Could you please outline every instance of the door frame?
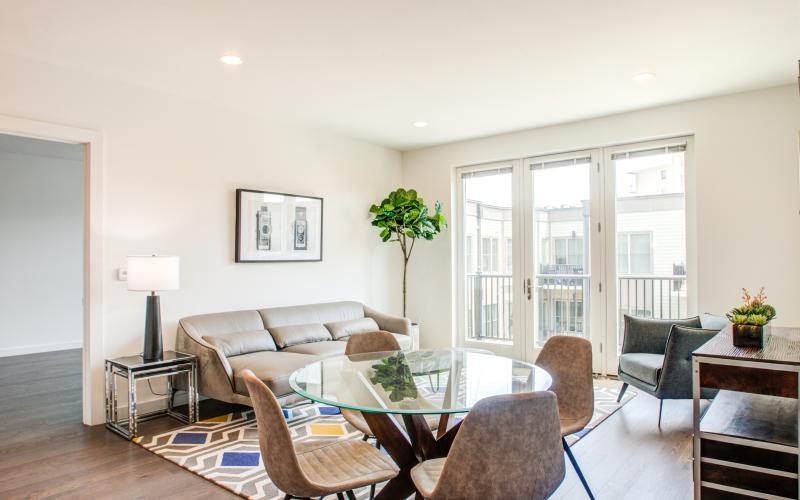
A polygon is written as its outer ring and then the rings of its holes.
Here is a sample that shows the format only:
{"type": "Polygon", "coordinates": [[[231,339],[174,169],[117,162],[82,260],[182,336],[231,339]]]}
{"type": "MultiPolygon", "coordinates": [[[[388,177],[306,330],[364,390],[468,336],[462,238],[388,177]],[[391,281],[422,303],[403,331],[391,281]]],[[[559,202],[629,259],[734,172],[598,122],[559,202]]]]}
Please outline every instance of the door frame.
{"type": "Polygon", "coordinates": [[[533,194],[533,170],[529,165],[534,161],[559,161],[584,156],[590,156],[590,242],[590,252],[589,256],[590,293],[589,297],[590,311],[588,315],[589,336],[592,346],[593,371],[603,373],[602,355],[605,342],[605,295],[602,290],[601,285],[605,274],[603,254],[605,246],[605,231],[603,231],[604,176],[601,170],[601,158],[602,148],[591,148],[559,153],[530,156],[523,159],[522,164],[523,176],[524,232],[524,265],[523,272],[525,280],[531,279],[533,292],[531,299],[523,302],[526,319],[524,334],[528,348],[526,352],[526,359],[535,360],[541,350],[536,343],[536,327],[538,310],[536,306],[536,275],[537,249],[535,243],[535,228],[533,194]]]}
{"type": "MultiPolygon", "coordinates": [[[[525,322],[525,313],[522,301],[522,293],[512,293],[512,309],[514,315],[511,327],[512,344],[487,341],[474,341],[466,339],[465,310],[463,298],[465,293],[463,276],[464,266],[464,206],[465,201],[461,174],[470,172],[487,171],[503,168],[511,168],[512,182],[512,237],[515,241],[518,235],[525,237],[522,220],[523,208],[519,202],[522,198],[521,159],[505,160],[459,167],[455,168],[455,189],[458,202],[456,222],[455,267],[456,291],[456,333],[455,346],[462,347],[488,349],[498,354],[518,359],[526,359],[526,337],[523,326],[525,322]]],[[[516,282],[514,277],[521,276],[522,256],[517,252],[512,250],[512,291],[523,290],[523,284],[516,282]]],[[[518,246],[512,243],[512,249],[518,246]]],[[[476,244],[480,247],[480,241],[476,244]]]]}
{"type": "Polygon", "coordinates": [[[83,180],[84,184],[83,273],[83,338],[82,361],[82,420],[85,425],[96,425],[104,422],[104,398],[103,303],[103,187],[102,181],[103,165],[103,140],[101,132],[92,130],[8,116],[0,115],[0,133],[31,138],[74,144],[83,144],[84,150],[83,180]]]}
{"type": "Polygon", "coordinates": [[[647,141],[639,141],[615,145],[602,148],[602,163],[604,172],[605,188],[604,196],[608,201],[605,205],[604,223],[605,231],[612,239],[605,248],[605,274],[603,278],[605,285],[607,305],[616,307],[606,307],[605,333],[607,346],[602,357],[603,374],[618,375],[618,352],[621,347],[618,342],[616,297],[618,296],[616,269],[616,175],[612,155],[618,152],[643,150],[685,143],[684,160],[684,204],[686,257],[687,275],[687,308],[686,317],[697,315],[697,252],[696,219],[695,174],[692,164],[693,144],[693,136],[685,135],[647,141]]]}

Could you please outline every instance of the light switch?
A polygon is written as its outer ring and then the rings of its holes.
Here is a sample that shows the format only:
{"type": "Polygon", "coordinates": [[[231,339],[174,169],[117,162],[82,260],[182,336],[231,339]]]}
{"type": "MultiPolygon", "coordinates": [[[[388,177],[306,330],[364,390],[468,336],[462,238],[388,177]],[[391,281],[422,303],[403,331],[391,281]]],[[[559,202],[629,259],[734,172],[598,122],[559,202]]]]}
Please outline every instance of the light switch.
{"type": "Polygon", "coordinates": [[[117,279],[120,281],[127,281],[128,276],[127,269],[119,268],[117,272],[117,279]]]}

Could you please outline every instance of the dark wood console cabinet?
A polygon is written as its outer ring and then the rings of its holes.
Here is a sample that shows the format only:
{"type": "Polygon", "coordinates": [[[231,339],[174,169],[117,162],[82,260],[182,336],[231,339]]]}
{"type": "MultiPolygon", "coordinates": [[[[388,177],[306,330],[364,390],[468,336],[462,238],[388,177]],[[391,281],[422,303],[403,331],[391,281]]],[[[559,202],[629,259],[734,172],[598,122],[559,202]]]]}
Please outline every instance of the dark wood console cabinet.
{"type": "Polygon", "coordinates": [[[771,335],[762,349],[734,347],[729,326],[692,354],[693,369],[694,453],[694,499],[797,499],[799,470],[798,455],[798,397],[800,365],[800,328],[773,327],[771,335]],[[700,396],[701,388],[720,389],[705,412],[701,413],[700,396]]]}

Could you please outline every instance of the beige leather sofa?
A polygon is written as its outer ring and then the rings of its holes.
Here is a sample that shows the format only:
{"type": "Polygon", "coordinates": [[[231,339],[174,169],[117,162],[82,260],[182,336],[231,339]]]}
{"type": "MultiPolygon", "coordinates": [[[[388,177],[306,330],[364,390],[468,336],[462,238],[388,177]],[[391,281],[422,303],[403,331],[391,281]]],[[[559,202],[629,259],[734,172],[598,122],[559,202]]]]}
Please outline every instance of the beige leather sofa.
{"type": "Polygon", "coordinates": [[[410,350],[412,343],[410,319],[386,315],[357,302],[334,302],[329,303],[226,312],[192,316],[181,319],[178,324],[176,347],[178,351],[195,354],[198,358],[199,394],[230,403],[250,404],[247,388],[241,376],[243,370],[250,369],[279,397],[286,401],[295,399],[288,380],[292,372],[320,358],[344,354],[347,338],[352,334],[380,330],[393,333],[404,350],[410,350]]]}

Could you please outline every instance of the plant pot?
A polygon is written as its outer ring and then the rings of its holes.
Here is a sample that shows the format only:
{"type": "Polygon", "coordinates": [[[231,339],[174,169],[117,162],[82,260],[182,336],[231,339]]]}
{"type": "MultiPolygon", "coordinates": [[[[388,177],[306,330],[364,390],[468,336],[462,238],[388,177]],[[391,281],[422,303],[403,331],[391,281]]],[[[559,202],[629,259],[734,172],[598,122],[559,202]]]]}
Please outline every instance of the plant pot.
{"type": "Polygon", "coordinates": [[[733,332],[733,345],[737,347],[750,347],[763,348],[763,345],[767,342],[771,329],[769,324],[761,326],[741,324],[735,324],[732,326],[733,332]]]}

